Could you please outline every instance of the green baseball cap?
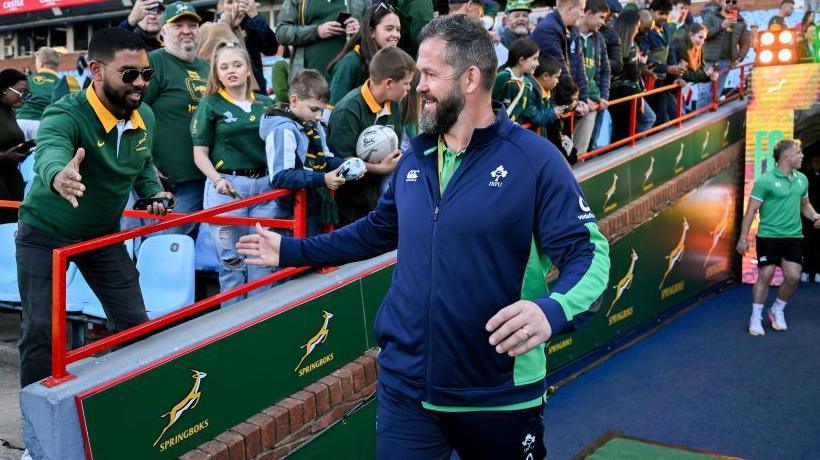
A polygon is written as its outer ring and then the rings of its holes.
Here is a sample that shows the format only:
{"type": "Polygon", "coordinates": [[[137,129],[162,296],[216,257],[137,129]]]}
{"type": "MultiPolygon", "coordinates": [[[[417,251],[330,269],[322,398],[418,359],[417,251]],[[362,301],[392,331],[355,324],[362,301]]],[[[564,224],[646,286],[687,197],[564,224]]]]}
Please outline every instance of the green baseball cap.
{"type": "Polygon", "coordinates": [[[203,19],[196,13],[196,9],[188,3],[180,1],[177,1],[165,7],[165,11],[163,15],[163,19],[165,23],[171,23],[184,16],[190,16],[194,18],[200,23],[203,19]]]}
{"type": "Polygon", "coordinates": [[[532,0],[509,0],[506,5],[505,12],[508,13],[521,10],[526,11],[532,11],[532,0]]]}

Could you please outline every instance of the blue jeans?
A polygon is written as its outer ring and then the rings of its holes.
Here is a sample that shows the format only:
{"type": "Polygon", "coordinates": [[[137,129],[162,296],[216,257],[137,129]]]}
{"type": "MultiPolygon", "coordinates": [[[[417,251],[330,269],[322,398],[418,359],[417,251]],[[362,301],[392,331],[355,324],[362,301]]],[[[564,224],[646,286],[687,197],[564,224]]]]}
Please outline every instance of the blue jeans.
{"type": "Polygon", "coordinates": [[[638,111],[636,119],[636,134],[647,130],[654,126],[656,119],[656,115],[652,108],[647,104],[645,100],[642,101],[643,107],[643,112],[638,111]]]}
{"type": "MultiPolygon", "coordinates": [[[[698,89],[698,97],[697,108],[699,109],[707,106],[712,103],[712,82],[707,82],[705,83],[701,83],[698,89]]],[[[728,76],[728,71],[719,75],[717,82],[717,99],[719,100],[728,76]]],[[[705,64],[707,68],[711,65],[715,65],[716,70],[721,71],[729,69],[731,61],[725,59],[721,59],[716,64],[714,63],[705,64]]]]}
{"type": "MultiPolygon", "coordinates": [[[[209,224],[220,263],[219,274],[220,290],[223,292],[244,284],[261,278],[272,273],[271,269],[265,267],[249,266],[245,264],[244,259],[240,258],[236,250],[236,244],[241,236],[255,232],[253,227],[213,224],[209,224]]],[[[223,174],[221,176],[230,182],[237,193],[244,197],[248,197],[272,190],[267,177],[253,178],[223,174]]],[[[272,200],[266,202],[242,208],[222,214],[222,216],[272,218],[276,211],[276,203],[272,200]]],[[[209,208],[233,202],[234,198],[219,194],[211,181],[206,181],[204,188],[204,208],[209,208]]],[[[223,307],[232,304],[246,297],[245,295],[223,302],[223,307]]],[[[269,285],[250,292],[248,296],[267,290],[269,285]]]]}

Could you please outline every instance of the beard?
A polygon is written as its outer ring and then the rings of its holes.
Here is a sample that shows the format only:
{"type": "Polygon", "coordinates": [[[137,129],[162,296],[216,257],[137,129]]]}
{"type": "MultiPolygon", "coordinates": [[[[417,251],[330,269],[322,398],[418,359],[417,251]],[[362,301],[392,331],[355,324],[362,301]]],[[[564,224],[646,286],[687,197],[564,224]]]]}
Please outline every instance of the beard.
{"type": "Polygon", "coordinates": [[[517,25],[519,26],[515,26],[511,29],[513,33],[519,36],[529,36],[530,32],[528,27],[526,26],[528,25],[517,25]]]}
{"type": "Polygon", "coordinates": [[[108,81],[104,80],[102,86],[103,92],[108,100],[114,105],[126,111],[127,114],[138,108],[141,103],[144,92],[142,89],[126,89],[118,91],[114,87],[110,85],[108,81]],[[136,102],[127,97],[132,93],[139,94],[140,98],[136,102]]]}
{"type": "Polygon", "coordinates": [[[419,128],[426,134],[436,135],[445,133],[454,125],[464,107],[465,103],[464,97],[458,85],[454,85],[453,89],[444,100],[439,100],[430,96],[422,96],[426,100],[431,100],[437,103],[435,110],[432,114],[423,108],[419,121],[419,128]]]}

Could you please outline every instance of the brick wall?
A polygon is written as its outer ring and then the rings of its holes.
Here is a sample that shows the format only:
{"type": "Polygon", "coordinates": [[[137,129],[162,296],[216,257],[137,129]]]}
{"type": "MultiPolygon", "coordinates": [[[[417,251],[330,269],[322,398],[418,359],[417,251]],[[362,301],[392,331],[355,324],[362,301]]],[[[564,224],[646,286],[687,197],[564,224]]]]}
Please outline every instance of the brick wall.
{"type": "Polygon", "coordinates": [[[377,375],[376,352],[372,350],[364,355],[327,376],[267,408],[180,457],[181,460],[275,460],[283,457],[342,418],[346,414],[374,396],[377,375]]]}
{"type": "MultiPolygon", "coordinates": [[[[33,56],[23,57],[0,60],[0,67],[5,68],[15,68],[19,70],[22,70],[27,67],[33,72],[35,71],[35,60],[33,56]]],[[[61,71],[67,71],[74,70],[76,66],[76,60],[83,53],[73,52],[71,53],[61,54],[61,61],[58,70],[61,71]]]]}

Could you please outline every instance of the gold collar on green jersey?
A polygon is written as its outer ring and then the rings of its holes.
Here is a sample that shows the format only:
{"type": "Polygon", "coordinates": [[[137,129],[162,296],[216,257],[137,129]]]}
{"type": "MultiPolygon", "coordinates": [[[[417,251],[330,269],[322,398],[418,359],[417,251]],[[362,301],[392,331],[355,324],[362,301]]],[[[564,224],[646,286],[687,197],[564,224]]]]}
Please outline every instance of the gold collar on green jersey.
{"type": "MultiPolygon", "coordinates": [[[[117,125],[120,120],[105,107],[99,99],[94,90],[93,84],[87,88],[86,93],[87,99],[89,102],[107,134],[117,125]]],[[[147,129],[144,121],[137,110],[132,110],[130,118],[131,124],[134,128],[147,129]]]]}
{"type": "Polygon", "coordinates": [[[378,114],[384,111],[385,114],[390,115],[391,113],[391,108],[390,101],[385,101],[384,107],[378,103],[375,97],[372,93],[369,87],[370,80],[368,79],[360,88],[361,93],[365,101],[372,113],[378,114]]]}
{"type": "MultiPolygon", "coordinates": [[[[235,99],[223,88],[218,91],[218,94],[224,98],[227,101],[235,105],[238,105],[235,99]]],[[[255,100],[255,97],[253,92],[249,90],[248,100],[252,102],[256,101],[255,100]]]]}

